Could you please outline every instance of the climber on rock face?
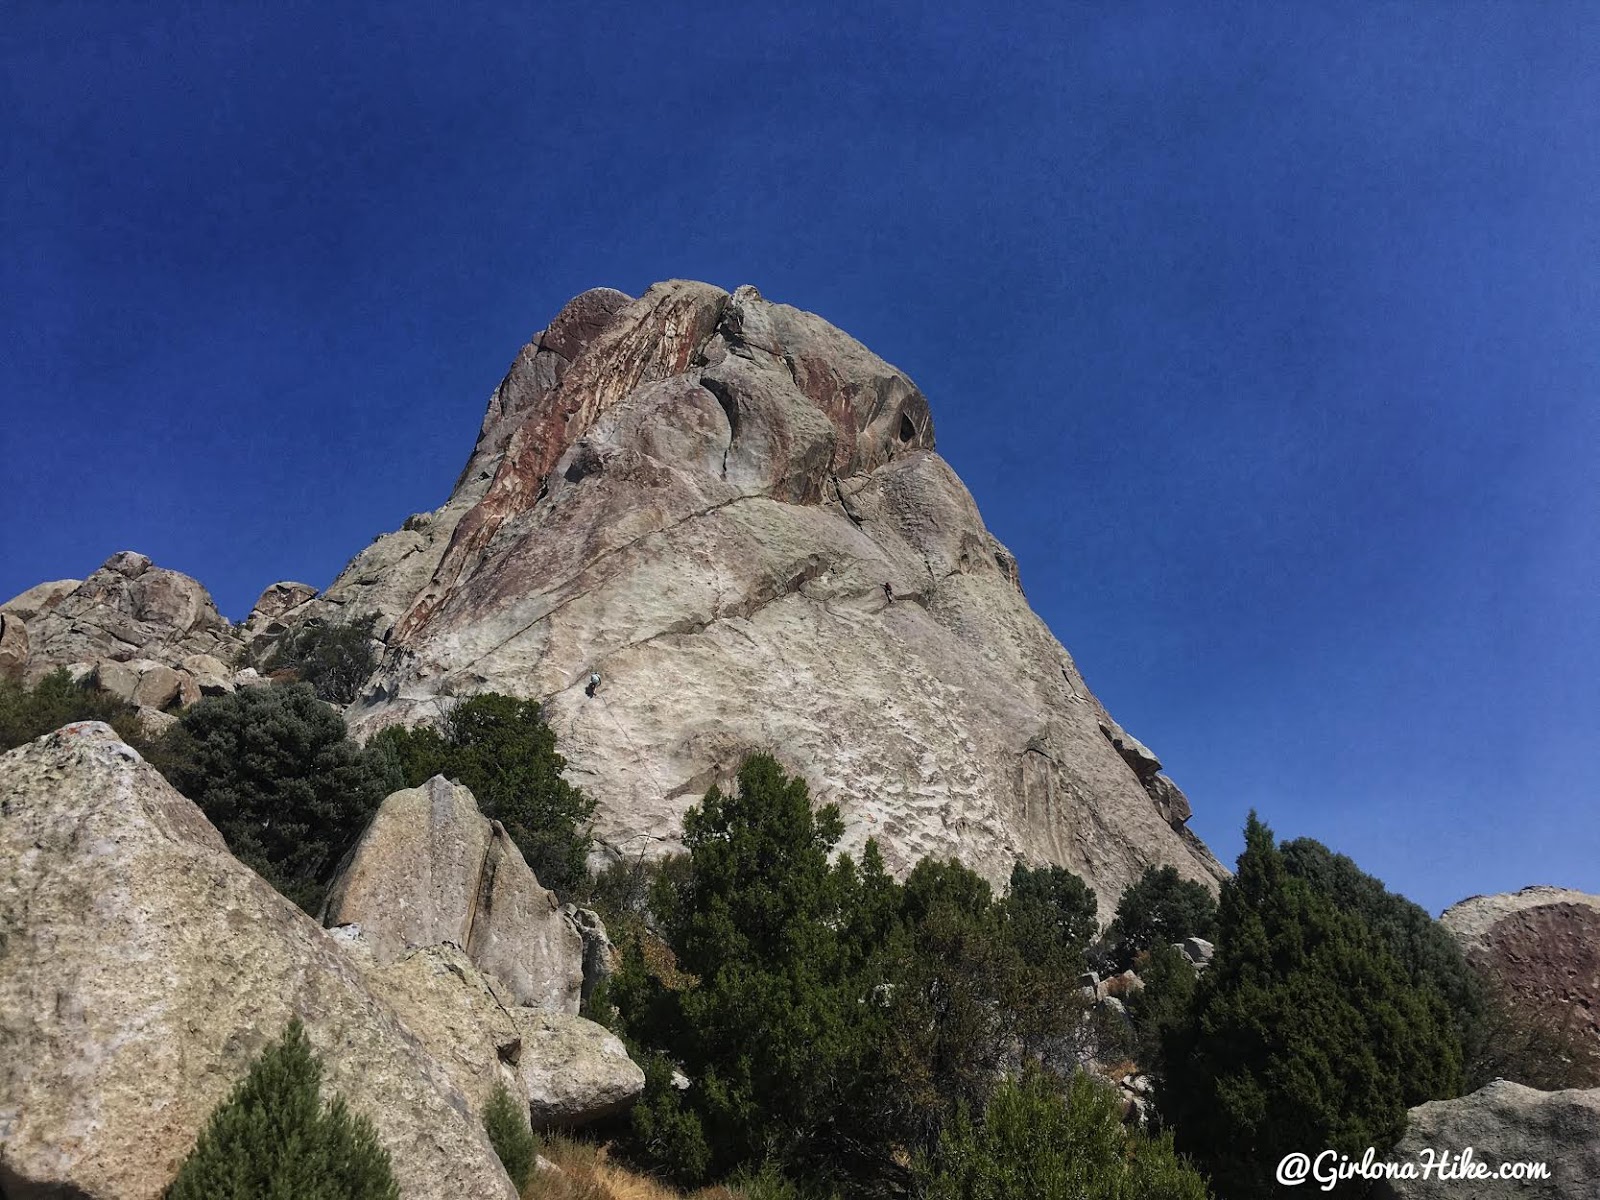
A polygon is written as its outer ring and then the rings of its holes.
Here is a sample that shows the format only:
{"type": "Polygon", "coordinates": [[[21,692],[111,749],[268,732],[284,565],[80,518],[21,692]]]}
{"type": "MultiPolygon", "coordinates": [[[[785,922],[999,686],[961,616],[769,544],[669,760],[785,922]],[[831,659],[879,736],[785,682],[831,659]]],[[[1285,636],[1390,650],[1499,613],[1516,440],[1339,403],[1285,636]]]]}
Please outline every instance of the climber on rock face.
{"type": "Polygon", "coordinates": [[[586,689],[586,695],[592,698],[596,694],[601,682],[601,674],[597,671],[592,671],[589,676],[588,683],[586,689]]]}

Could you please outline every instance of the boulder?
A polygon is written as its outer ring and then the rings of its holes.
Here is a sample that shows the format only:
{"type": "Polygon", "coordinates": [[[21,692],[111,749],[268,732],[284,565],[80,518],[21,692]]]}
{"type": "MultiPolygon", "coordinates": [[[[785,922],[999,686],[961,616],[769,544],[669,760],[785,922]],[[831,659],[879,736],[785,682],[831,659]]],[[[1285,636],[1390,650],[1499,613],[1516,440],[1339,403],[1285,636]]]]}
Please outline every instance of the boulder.
{"type": "Polygon", "coordinates": [[[1472,897],[1445,910],[1439,923],[1455,937],[1467,959],[1478,972],[1506,990],[1524,1008],[1561,1024],[1579,1028],[1600,1039],[1600,896],[1557,887],[1534,886],[1515,893],[1472,897]]]}
{"type": "Polygon", "coordinates": [[[632,1104],[643,1090],[643,1075],[617,1038],[597,1024],[569,1014],[512,1005],[504,990],[493,978],[484,976],[460,948],[447,944],[408,952],[392,963],[380,967],[371,955],[363,956],[359,936],[345,939],[363,963],[369,981],[446,1070],[479,1112],[498,1083],[505,1083],[515,1095],[526,1096],[535,1126],[569,1128],[618,1113],[632,1104]]]}
{"type": "Polygon", "coordinates": [[[536,1128],[568,1128],[626,1111],[643,1091],[644,1073],[629,1057],[621,1041],[606,1028],[576,1015],[518,1006],[510,1011],[523,1039],[518,1074],[529,1101],[531,1118],[536,1128]]]}
{"type": "Polygon", "coordinates": [[[402,1196],[421,1200],[514,1199],[513,1189],[451,1075],[370,989],[353,959],[326,932],[234,858],[206,818],[103,724],[85,722],[46,736],[0,757],[0,1046],[0,1189],[8,1196],[69,1196],[91,1200],[154,1200],[162,1194],[210,1113],[293,1016],[300,1018],[325,1067],[324,1089],[371,1119],[392,1160],[402,1196]]]}
{"type": "Polygon", "coordinates": [[[83,581],[71,579],[40,583],[0,605],[0,613],[16,616],[25,622],[33,620],[49,612],[63,599],[77,589],[83,581]]]}
{"type": "Polygon", "coordinates": [[[328,925],[359,924],[379,964],[394,962],[407,950],[451,943],[460,946],[479,969],[506,988],[514,1003],[577,1012],[583,983],[583,943],[576,930],[561,915],[555,895],[543,888],[502,826],[482,816],[470,791],[438,776],[418,788],[400,791],[386,798],[331,889],[326,916],[328,925]]]}
{"type": "Polygon", "coordinates": [[[20,680],[26,673],[30,651],[30,642],[24,619],[15,614],[0,612],[0,679],[20,680]]]}
{"type": "Polygon", "coordinates": [[[1404,1168],[1409,1163],[1420,1177],[1428,1153],[1458,1155],[1470,1147],[1473,1160],[1492,1171],[1504,1163],[1543,1163],[1550,1169],[1546,1181],[1446,1178],[1384,1179],[1374,1194],[1394,1200],[1443,1200],[1470,1196],[1475,1200],[1510,1197],[1546,1200],[1590,1200],[1600,1194],[1600,1089],[1543,1092],[1504,1080],[1497,1080],[1469,1096],[1426,1103],[1410,1110],[1406,1134],[1386,1159],[1404,1168]]]}
{"type": "Polygon", "coordinates": [[[161,710],[178,701],[186,677],[176,669],[160,664],[152,664],[140,674],[133,691],[132,700],[135,705],[161,710]]]}
{"type": "Polygon", "coordinates": [[[1189,937],[1179,944],[1179,949],[1191,963],[1198,967],[1202,968],[1210,964],[1214,955],[1214,945],[1205,939],[1197,937],[1189,937]]]}
{"type": "Polygon", "coordinates": [[[103,660],[95,665],[94,682],[98,688],[129,704],[135,703],[135,698],[144,664],[122,662],[110,660],[103,660]]]}
{"type": "Polygon", "coordinates": [[[474,1110],[480,1113],[498,1083],[503,1083],[515,1093],[519,1085],[515,1069],[522,1052],[522,1037],[503,994],[477,970],[459,947],[446,944],[407,952],[393,962],[380,967],[369,957],[365,976],[373,991],[385,1000],[451,1076],[453,1082],[470,1101],[474,1110]]]}
{"type": "Polygon", "coordinates": [[[233,691],[235,686],[233,671],[218,658],[207,654],[197,654],[184,657],[180,664],[183,670],[192,680],[201,695],[220,695],[233,691]]]}

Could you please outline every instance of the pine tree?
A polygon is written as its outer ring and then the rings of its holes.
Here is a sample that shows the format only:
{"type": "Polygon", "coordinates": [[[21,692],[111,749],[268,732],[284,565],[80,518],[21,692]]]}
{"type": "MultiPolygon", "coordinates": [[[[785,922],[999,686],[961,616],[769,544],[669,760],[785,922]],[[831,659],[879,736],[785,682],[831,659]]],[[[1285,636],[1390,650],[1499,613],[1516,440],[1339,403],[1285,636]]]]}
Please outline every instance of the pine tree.
{"type": "Polygon", "coordinates": [[[281,1040],[265,1049],[246,1077],[213,1113],[194,1148],[165,1194],[167,1200],[399,1200],[388,1157],[369,1120],[350,1113],[340,1097],[324,1108],[320,1098],[321,1068],[298,1019],[292,1019],[281,1040]]]}
{"type": "Polygon", "coordinates": [[[1461,1048],[1448,1008],[1433,989],[1415,985],[1380,935],[1311,886],[1290,874],[1269,830],[1251,813],[1236,876],[1222,889],[1216,955],[1199,982],[1189,1012],[1164,1043],[1167,1077],[1160,1097],[1163,1114],[1176,1129],[1179,1146],[1207,1167],[1219,1191],[1234,1200],[1276,1195],[1273,1169],[1284,1154],[1328,1148],[1358,1158],[1369,1145],[1382,1154],[1401,1137],[1410,1105],[1459,1093],[1462,1076],[1461,1048]]]}

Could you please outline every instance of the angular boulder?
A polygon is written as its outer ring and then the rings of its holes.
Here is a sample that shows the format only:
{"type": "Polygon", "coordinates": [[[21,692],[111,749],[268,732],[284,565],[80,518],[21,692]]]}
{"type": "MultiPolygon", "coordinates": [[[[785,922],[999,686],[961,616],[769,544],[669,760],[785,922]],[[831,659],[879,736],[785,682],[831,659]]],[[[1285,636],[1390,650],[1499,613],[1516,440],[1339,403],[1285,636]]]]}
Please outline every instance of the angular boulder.
{"type": "MultiPolygon", "coordinates": [[[[363,966],[372,989],[389,1003],[480,1112],[499,1082],[528,1103],[532,1122],[539,1128],[570,1128],[623,1111],[641,1095],[644,1077],[616,1036],[593,1022],[570,1014],[513,1005],[499,984],[483,975],[460,948],[448,944],[411,951],[383,967],[368,955],[363,966]]],[[[349,940],[359,960],[364,951],[358,938],[349,940]]]]}
{"type": "Polygon", "coordinates": [[[574,1015],[519,1006],[510,1012],[522,1038],[522,1051],[517,1069],[522,1090],[529,1099],[531,1120],[536,1128],[569,1128],[623,1112],[643,1093],[644,1073],[629,1057],[622,1041],[601,1025],[574,1015]]]}
{"type": "Polygon", "coordinates": [[[467,1101],[446,1072],[365,982],[354,960],[328,934],[234,858],[204,815],[101,723],[83,723],[58,731],[0,757],[0,1101],[0,1191],[9,1196],[69,1196],[91,1200],[155,1200],[169,1183],[210,1113],[293,1016],[301,1019],[325,1066],[324,1088],[370,1118],[391,1155],[401,1194],[409,1198],[515,1200],[513,1191],[467,1101]]]}
{"type": "Polygon", "coordinates": [[[331,925],[359,925],[379,965],[395,962],[405,951],[450,943],[460,947],[480,970],[506,988],[514,1003],[576,1013],[583,984],[583,944],[576,930],[562,917],[556,896],[543,888],[502,826],[482,816],[470,791],[438,775],[420,787],[397,792],[384,801],[331,890],[325,921],[331,925]]]}
{"type": "Polygon", "coordinates": [[[1383,1180],[1374,1194],[1394,1200],[1441,1200],[1513,1198],[1531,1200],[1591,1200],[1600,1194],[1600,1089],[1543,1092],[1504,1080],[1498,1080],[1467,1096],[1423,1104],[1410,1110],[1407,1133],[1386,1159],[1401,1166],[1411,1164],[1420,1178],[1383,1180]],[[1548,1180],[1475,1179],[1420,1177],[1428,1152],[1458,1155],[1471,1146],[1474,1161],[1494,1171],[1505,1163],[1542,1163],[1549,1167],[1548,1180]]]}

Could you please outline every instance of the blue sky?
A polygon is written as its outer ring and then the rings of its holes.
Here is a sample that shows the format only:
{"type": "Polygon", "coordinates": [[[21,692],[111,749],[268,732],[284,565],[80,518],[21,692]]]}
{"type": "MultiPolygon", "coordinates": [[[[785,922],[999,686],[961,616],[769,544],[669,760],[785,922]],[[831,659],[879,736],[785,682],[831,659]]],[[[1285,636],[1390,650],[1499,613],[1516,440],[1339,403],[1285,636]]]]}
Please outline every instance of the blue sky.
{"type": "Polygon", "coordinates": [[[849,6],[417,4],[100,5],[22,1],[0,28],[0,456],[0,596],[49,578],[81,576],[123,547],[199,577],[235,619],[277,578],[324,584],[371,537],[442,501],[467,454],[487,396],[521,343],[578,290],[683,276],[739,285],[822,314],[913,375],[931,399],[940,446],[1020,562],[1027,592],[1115,715],[1160,754],[1196,804],[1195,828],[1230,861],[1252,805],[1284,836],[1316,836],[1435,911],[1462,896],[1546,881],[1600,892],[1600,827],[1593,765],[1600,750],[1600,468],[1600,6],[1514,3],[849,6]]]}

